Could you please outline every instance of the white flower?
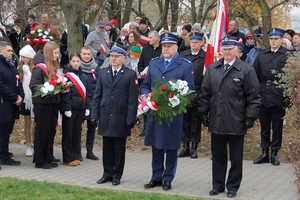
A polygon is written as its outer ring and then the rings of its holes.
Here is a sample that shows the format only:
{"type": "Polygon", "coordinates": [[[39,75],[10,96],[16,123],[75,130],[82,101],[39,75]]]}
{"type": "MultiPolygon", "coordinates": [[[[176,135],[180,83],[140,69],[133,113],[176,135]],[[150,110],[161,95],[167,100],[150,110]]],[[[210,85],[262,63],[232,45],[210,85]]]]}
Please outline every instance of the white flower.
{"type": "Polygon", "coordinates": [[[39,33],[38,36],[40,37],[44,34],[41,33],[39,33]]]}
{"type": "Polygon", "coordinates": [[[37,32],[40,33],[44,30],[41,29],[38,29],[37,32]]]}
{"type": "Polygon", "coordinates": [[[45,39],[48,37],[45,35],[43,35],[42,38],[45,39]]]}
{"type": "Polygon", "coordinates": [[[172,97],[174,98],[169,98],[169,103],[170,101],[169,106],[170,106],[174,108],[175,107],[180,104],[180,99],[176,96],[172,97]]]}
{"type": "Polygon", "coordinates": [[[49,35],[49,32],[48,31],[44,31],[45,36],[46,35],[49,35]]]}
{"type": "Polygon", "coordinates": [[[49,39],[51,40],[55,39],[51,36],[49,36],[49,39]]]}
{"type": "Polygon", "coordinates": [[[186,94],[187,94],[188,90],[189,92],[189,87],[185,87],[180,91],[180,95],[182,95],[182,96],[186,94]]]}
{"type": "Polygon", "coordinates": [[[65,77],[64,76],[62,81],[65,85],[66,84],[68,79],[65,77]]]}
{"type": "Polygon", "coordinates": [[[48,87],[50,85],[48,81],[46,82],[45,82],[43,86],[46,87],[48,87]]]}
{"type": "Polygon", "coordinates": [[[48,91],[52,92],[54,90],[54,86],[52,85],[50,85],[47,87],[48,91]]]}
{"type": "Polygon", "coordinates": [[[39,90],[44,94],[47,94],[49,92],[47,87],[43,87],[39,90]]]}
{"type": "Polygon", "coordinates": [[[173,81],[169,81],[169,83],[171,86],[171,90],[174,91],[178,88],[177,84],[172,82],[173,81]]]}
{"type": "Polygon", "coordinates": [[[30,31],[30,34],[35,34],[36,31],[34,30],[35,31],[30,31]]]}

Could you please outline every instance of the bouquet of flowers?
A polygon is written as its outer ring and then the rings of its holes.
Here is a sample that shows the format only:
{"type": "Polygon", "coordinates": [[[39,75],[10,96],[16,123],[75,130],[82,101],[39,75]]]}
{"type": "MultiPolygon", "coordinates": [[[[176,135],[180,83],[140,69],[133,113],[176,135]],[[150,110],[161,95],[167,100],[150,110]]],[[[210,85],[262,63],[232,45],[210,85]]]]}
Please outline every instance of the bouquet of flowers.
{"type": "Polygon", "coordinates": [[[28,33],[27,40],[29,45],[32,46],[35,51],[37,51],[43,48],[46,43],[50,41],[54,41],[54,38],[50,32],[50,30],[36,29],[38,30],[31,31],[29,35],[28,33]]]}
{"type": "Polygon", "coordinates": [[[47,97],[55,95],[59,93],[64,93],[69,91],[71,86],[74,85],[70,82],[67,82],[67,78],[65,77],[60,77],[55,80],[53,80],[47,81],[43,84],[38,85],[38,89],[36,93],[32,96],[35,97],[39,96],[43,97],[47,98],[47,97]]]}
{"type": "Polygon", "coordinates": [[[142,114],[147,112],[151,116],[155,118],[161,124],[164,120],[169,126],[174,117],[182,113],[187,111],[186,107],[191,104],[191,101],[195,98],[196,94],[194,90],[189,90],[188,83],[185,81],[179,79],[169,81],[163,85],[161,79],[155,80],[157,86],[154,88],[152,88],[152,93],[149,94],[143,97],[139,97],[139,101],[140,103],[138,107],[138,118],[142,114]]]}

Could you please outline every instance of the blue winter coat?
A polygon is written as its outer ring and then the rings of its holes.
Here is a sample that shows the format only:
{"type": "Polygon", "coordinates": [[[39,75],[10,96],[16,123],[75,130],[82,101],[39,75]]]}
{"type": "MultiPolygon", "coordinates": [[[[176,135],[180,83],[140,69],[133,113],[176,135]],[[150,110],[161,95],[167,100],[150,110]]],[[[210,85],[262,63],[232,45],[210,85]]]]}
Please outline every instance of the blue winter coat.
{"type": "MultiPolygon", "coordinates": [[[[153,88],[157,85],[154,81],[159,77],[162,81],[164,83],[173,79],[177,79],[186,80],[190,89],[194,89],[193,65],[189,60],[183,59],[176,53],[177,57],[173,59],[165,71],[164,66],[165,59],[163,56],[154,58],[150,61],[147,75],[141,87],[141,94],[147,94],[151,92],[151,88],[153,88]]],[[[153,146],[158,149],[179,149],[181,140],[183,119],[183,114],[176,116],[169,126],[165,123],[159,124],[159,122],[149,116],[147,118],[146,131],[144,144],[147,146],[153,146]]]]}

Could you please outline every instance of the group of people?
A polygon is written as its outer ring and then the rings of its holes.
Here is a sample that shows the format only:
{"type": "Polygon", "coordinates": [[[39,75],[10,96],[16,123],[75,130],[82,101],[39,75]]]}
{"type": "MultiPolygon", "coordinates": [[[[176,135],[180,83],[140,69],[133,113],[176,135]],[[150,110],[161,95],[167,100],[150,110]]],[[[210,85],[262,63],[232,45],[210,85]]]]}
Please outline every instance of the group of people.
{"type": "MultiPolygon", "coordinates": [[[[199,23],[185,25],[180,36],[167,32],[161,34],[148,28],[148,20],[137,16],[135,22],[128,23],[119,32],[116,28],[118,21],[114,20],[105,23],[101,21],[97,23],[96,29],[87,35],[80,52],[67,53],[68,61],[62,65],[59,60],[60,48],[55,42],[48,42],[42,51],[34,52],[30,45],[26,45],[19,52],[21,58],[18,69],[12,55],[13,49],[11,44],[0,40],[0,116],[0,164],[11,165],[20,165],[21,163],[12,159],[8,150],[9,136],[13,129],[14,121],[21,112],[24,116],[27,149],[34,148],[27,156],[32,156],[36,168],[50,169],[58,166],[57,160],[53,155],[53,144],[59,112],[62,112],[62,139],[63,163],[68,166],[77,166],[82,161],[81,148],[81,139],[82,121],[87,120],[87,158],[99,160],[92,152],[96,127],[103,140],[103,176],[97,181],[99,185],[110,181],[114,185],[119,185],[122,177],[125,164],[126,140],[135,124],[138,104],[138,96],[148,95],[156,85],[155,81],[158,77],[165,83],[174,79],[186,80],[190,90],[195,90],[196,97],[188,108],[186,113],[176,116],[170,124],[160,123],[150,116],[144,115],[144,129],[140,135],[145,136],[144,145],[152,147],[152,175],[149,183],[143,186],[147,189],[159,186],[164,190],[170,190],[176,172],[178,157],[198,158],[197,148],[201,138],[201,125],[207,126],[211,136],[212,168],[212,189],[208,194],[215,195],[226,190],[229,198],[235,197],[242,181],[242,169],[244,138],[248,129],[254,126],[254,121],[259,118],[261,127],[261,142],[262,154],[258,159],[254,160],[254,164],[271,163],[275,166],[281,165],[276,153],[281,149],[283,121],[286,107],[290,106],[290,98],[283,95],[283,91],[273,83],[279,79],[271,70],[282,71],[288,56],[288,50],[283,44],[285,32],[292,33],[278,28],[271,29],[268,33],[270,47],[261,50],[256,46],[251,33],[242,34],[238,29],[238,21],[232,20],[229,24],[229,34],[220,41],[223,58],[209,66],[204,75],[207,35],[201,32],[201,27],[199,23]],[[34,95],[44,81],[54,81],[63,79],[72,83],[70,90],[46,98],[34,95]],[[229,145],[229,158],[231,162],[228,178],[226,179],[228,160],[227,145],[229,145]],[[34,140],[30,135],[30,124],[34,116],[34,140]],[[181,142],[183,146],[182,150],[178,152],[181,142]],[[243,45],[239,44],[241,40],[245,41],[243,45]]],[[[300,33],[293,33],[292,47],[297,51],[297,39],[300,33]]],[[[262,32],[255,33],[258,39],[263,37],[262,32]]],[[[50,16],[43,14],[42,20],[50,16]]],[[[46,27],[53,27],[46,23],[46,27]]]]}

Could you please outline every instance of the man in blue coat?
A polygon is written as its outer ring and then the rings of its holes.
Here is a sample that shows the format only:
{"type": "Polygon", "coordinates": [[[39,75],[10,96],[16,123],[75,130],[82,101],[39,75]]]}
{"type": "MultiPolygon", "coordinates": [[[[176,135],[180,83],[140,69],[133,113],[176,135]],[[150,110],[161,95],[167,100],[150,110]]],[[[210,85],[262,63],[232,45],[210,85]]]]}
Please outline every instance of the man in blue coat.
{"type": "MultiPolygon", "coordinates": [[[[183,124],[183,114],[182,114],[175,117],[170,126],[164,122],[161,124],[153,118],[149,116],[147,118],[146,131],[144,144],[147,146],[152,146],[152,177],[150,182],[144,185],[145,188],[153,188],[157,186],[162,186],[162,189],[167,190],[171,190],[171,183],[175,175],[177,164],[177,152],[180,146],[183,124]],[[164,153],[166,150],[166,166],[164,166],[164,153]]],[[[150,61],[147,75],[141,87],[141,94],[144,95],[151,93],[151,88],[156,86],[155,79],[160,78],[164,84],[165,83],[173,79],[179,79],[187,81],[190,89],[194,89],[193,65],[190,61],[181,58],[177,52],[179,39],[176,35],[169,33],[165,33],[161,35],[162,52],[162,56],[154,58],[150,61]]]]}
{"type": "Polygon", "coordinates": [[[21,104],[24,97],[23,87],[20,81],[18,73],[13,56],[13,50],[11,44],[4,41],[0,41],[0,164],[17,166],[21,164],[21,161],[16,161],[10,157],[8,150],[9,150],[9,136],[13,130],[15,119],[19,117],[19,107],[21,104]]]}
{"type": "Polygon", "coordinates": [[[134,126],[136,118],[138,103],[138,82],[136,74],[134,71],[127,68],[123,64],[126,58],[126,51],[119,47],[114,46],[111,50],[110,55],[110,68],[104,68],[100,70],[94,95],[91,114],[91,121],[92,125],[97,126],[97,121],[99,118],[99,134],[103,136],[103,166],[104,170],[102,178],[97,181],[98,184],[102,184],[112,180],[112,185],[119,185],[123,173],[125,161],[126,141],[127,136],[131,135],[131,130],[134,126]]]}

